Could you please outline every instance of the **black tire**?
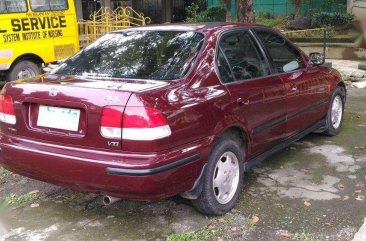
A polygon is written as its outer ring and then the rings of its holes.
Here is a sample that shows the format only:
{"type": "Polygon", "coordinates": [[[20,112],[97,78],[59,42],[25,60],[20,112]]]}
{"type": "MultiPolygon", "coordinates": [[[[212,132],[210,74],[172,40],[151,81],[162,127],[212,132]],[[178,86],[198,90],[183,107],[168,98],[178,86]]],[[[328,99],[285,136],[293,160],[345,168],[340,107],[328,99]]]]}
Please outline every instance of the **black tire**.
{"type": "MultiPolygon", "coordinates": [[[[214,146],[207,163],[206,167],[205,172],[202,178],[202,192],[198,198],[199,199],[192,200],[192,205],[200,212],[204,214],[209,215],[215,216],[222,215],[230,211],[236,204],[239,198],[239,195],[243,185],[244,167],[243,160],[244,162],[244,151],[242,146],[241,148],[239,142],[234,139],[228,138],[221,138],[214,146]],[[232,153],[236,156],[238,163],[239,169],[237,187],[229,202],[223,204],[219,202],[215,195],[216,189],[214,191],[214,175],[217,175],[216,165],[223,160],[219,158],[228,153],[232,153]]],[[[227,175],[229,176],[236,180],[236,175],[227,175]]],[[[232,183],[236,183],[236,181],[232,181],[232,183]]],[[[236,188],[231,188],[232,191],[236,188]]],[[[227,196],[230,197],[231,195],[227,196]]]]}
{"type": "Polygon", "coordinates": [[[345,97],[345,91],[343,87],[338,86],[333,93],[326,118],[326,125],[325,129],[324,134],[330,136],[334,136],[338,134],[342,126],[344,113],[345,97]],[[332,110],[334,102],[335,104],[336,98],[338,98],[340,104],[342,105],[340,111],[341,109],[341,115],[339,125],[336,121],[335,123],[333,117],[334,113],[332,110]]]}
{"type": "Polygon", "coordinates": [[[6,76],[6,81],[11,81],[19,79],[23,75],[21,74],[23,71],[24,75],[23,78],[26,78],[35,76],[40,75],[41,71],[39,66],[33,62],[28,60],[22,60],[24,61],[20,61],[14,64],[7,73],[6,76]]]}

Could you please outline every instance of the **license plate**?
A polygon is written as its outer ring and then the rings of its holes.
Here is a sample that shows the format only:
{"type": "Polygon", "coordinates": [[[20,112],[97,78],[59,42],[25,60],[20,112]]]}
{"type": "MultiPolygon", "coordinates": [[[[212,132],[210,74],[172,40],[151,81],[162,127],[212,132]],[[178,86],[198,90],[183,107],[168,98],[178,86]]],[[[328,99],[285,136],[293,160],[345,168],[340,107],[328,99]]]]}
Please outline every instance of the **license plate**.
{"type": "Polygon", "coordinates": [[[72,131],[78,131],[79,125],[80,114],[80,110],[75,109],[55,107],[40,105],[39,110],[37,122],[37,126],[41,127],[45,127],[58,129],[72,131]]]}

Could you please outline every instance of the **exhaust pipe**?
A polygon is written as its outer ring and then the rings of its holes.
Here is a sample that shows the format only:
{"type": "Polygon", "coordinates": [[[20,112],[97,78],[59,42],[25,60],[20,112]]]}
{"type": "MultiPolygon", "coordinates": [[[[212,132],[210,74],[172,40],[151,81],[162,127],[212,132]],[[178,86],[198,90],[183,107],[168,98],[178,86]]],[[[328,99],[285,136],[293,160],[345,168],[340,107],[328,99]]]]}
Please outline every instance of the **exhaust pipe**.
{"type": "Polygon", "coordinates": [[[122,199],[114,197],[108,196],[104,196],[103,199],[103,204],[107,206],[119,201],[120,200],[122,199]]]}

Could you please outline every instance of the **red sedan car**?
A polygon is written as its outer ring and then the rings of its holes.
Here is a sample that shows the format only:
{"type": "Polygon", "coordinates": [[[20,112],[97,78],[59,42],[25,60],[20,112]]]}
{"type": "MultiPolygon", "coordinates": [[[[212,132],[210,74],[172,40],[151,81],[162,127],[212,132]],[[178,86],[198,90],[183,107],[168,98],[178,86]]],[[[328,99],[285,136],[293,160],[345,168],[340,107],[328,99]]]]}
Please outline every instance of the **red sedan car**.
{"type": "Polygon", "coordinates": [[[156,200],[179,194],[192,201],[193,206],[205,214],[220,215],[230,211],[238,200],[245,170],[295,141],[314,131],[320,131],[330,135],[338,134],[341,126],[346,96],[345,86],[337,70],[321,66],[325,59],[317,52],[308,57],[282,35],[274,30],[263,26],[234,24],[195,24],[191,25],[170,25],[133,28],[107,34],[72,57],[48,74],[40,77],[8,83],[2,90],[0,98],[0,145],[1,149],[0,162],[5,168],[25,176],[85,192],[94,192],[118,198],[145,200],[156,200]]]}

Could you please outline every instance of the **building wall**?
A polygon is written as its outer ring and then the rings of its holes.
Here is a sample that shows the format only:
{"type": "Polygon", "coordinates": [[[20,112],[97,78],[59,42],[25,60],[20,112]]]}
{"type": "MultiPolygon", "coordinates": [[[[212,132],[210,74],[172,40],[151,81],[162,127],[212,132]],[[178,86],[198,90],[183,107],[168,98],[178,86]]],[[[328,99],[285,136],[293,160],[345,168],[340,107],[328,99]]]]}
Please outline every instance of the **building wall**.
{"type": "Polygon", "coordinates": [[[356,17],[358,19],[366,19],[366,0],[348,0],[348,12],[353,13],[356,17]]]}
{"type": "MultiPolygon", "coordinates": [[[[253,0],[254,8],[257,15],[265,14],[269,13],[278,16],[285,16],[289,15],[294,14],[295,10],[295,6],[291,0],[253,0]]],[[[301,13],[304,15],[308,14],[312,12],[321,11],[333,12],[338,11],[345,11],[347,8],[347,0],[332,0],[331,5],[328,1],[322,0],[308,0],[303,2],[301,9],[301,13]]],[[[220,0],[208,0],[208,7],[217,6],[221,6],[222,4],[220,0]]],[[[233,16],[236,16],[236,0],[232,0],[232,10],[233,16]]],[[[350,0],[353,1],[360,1],[360,0],[350,0]]],[[[361,0],[362,2],[366,0],[361,0]]]]}

